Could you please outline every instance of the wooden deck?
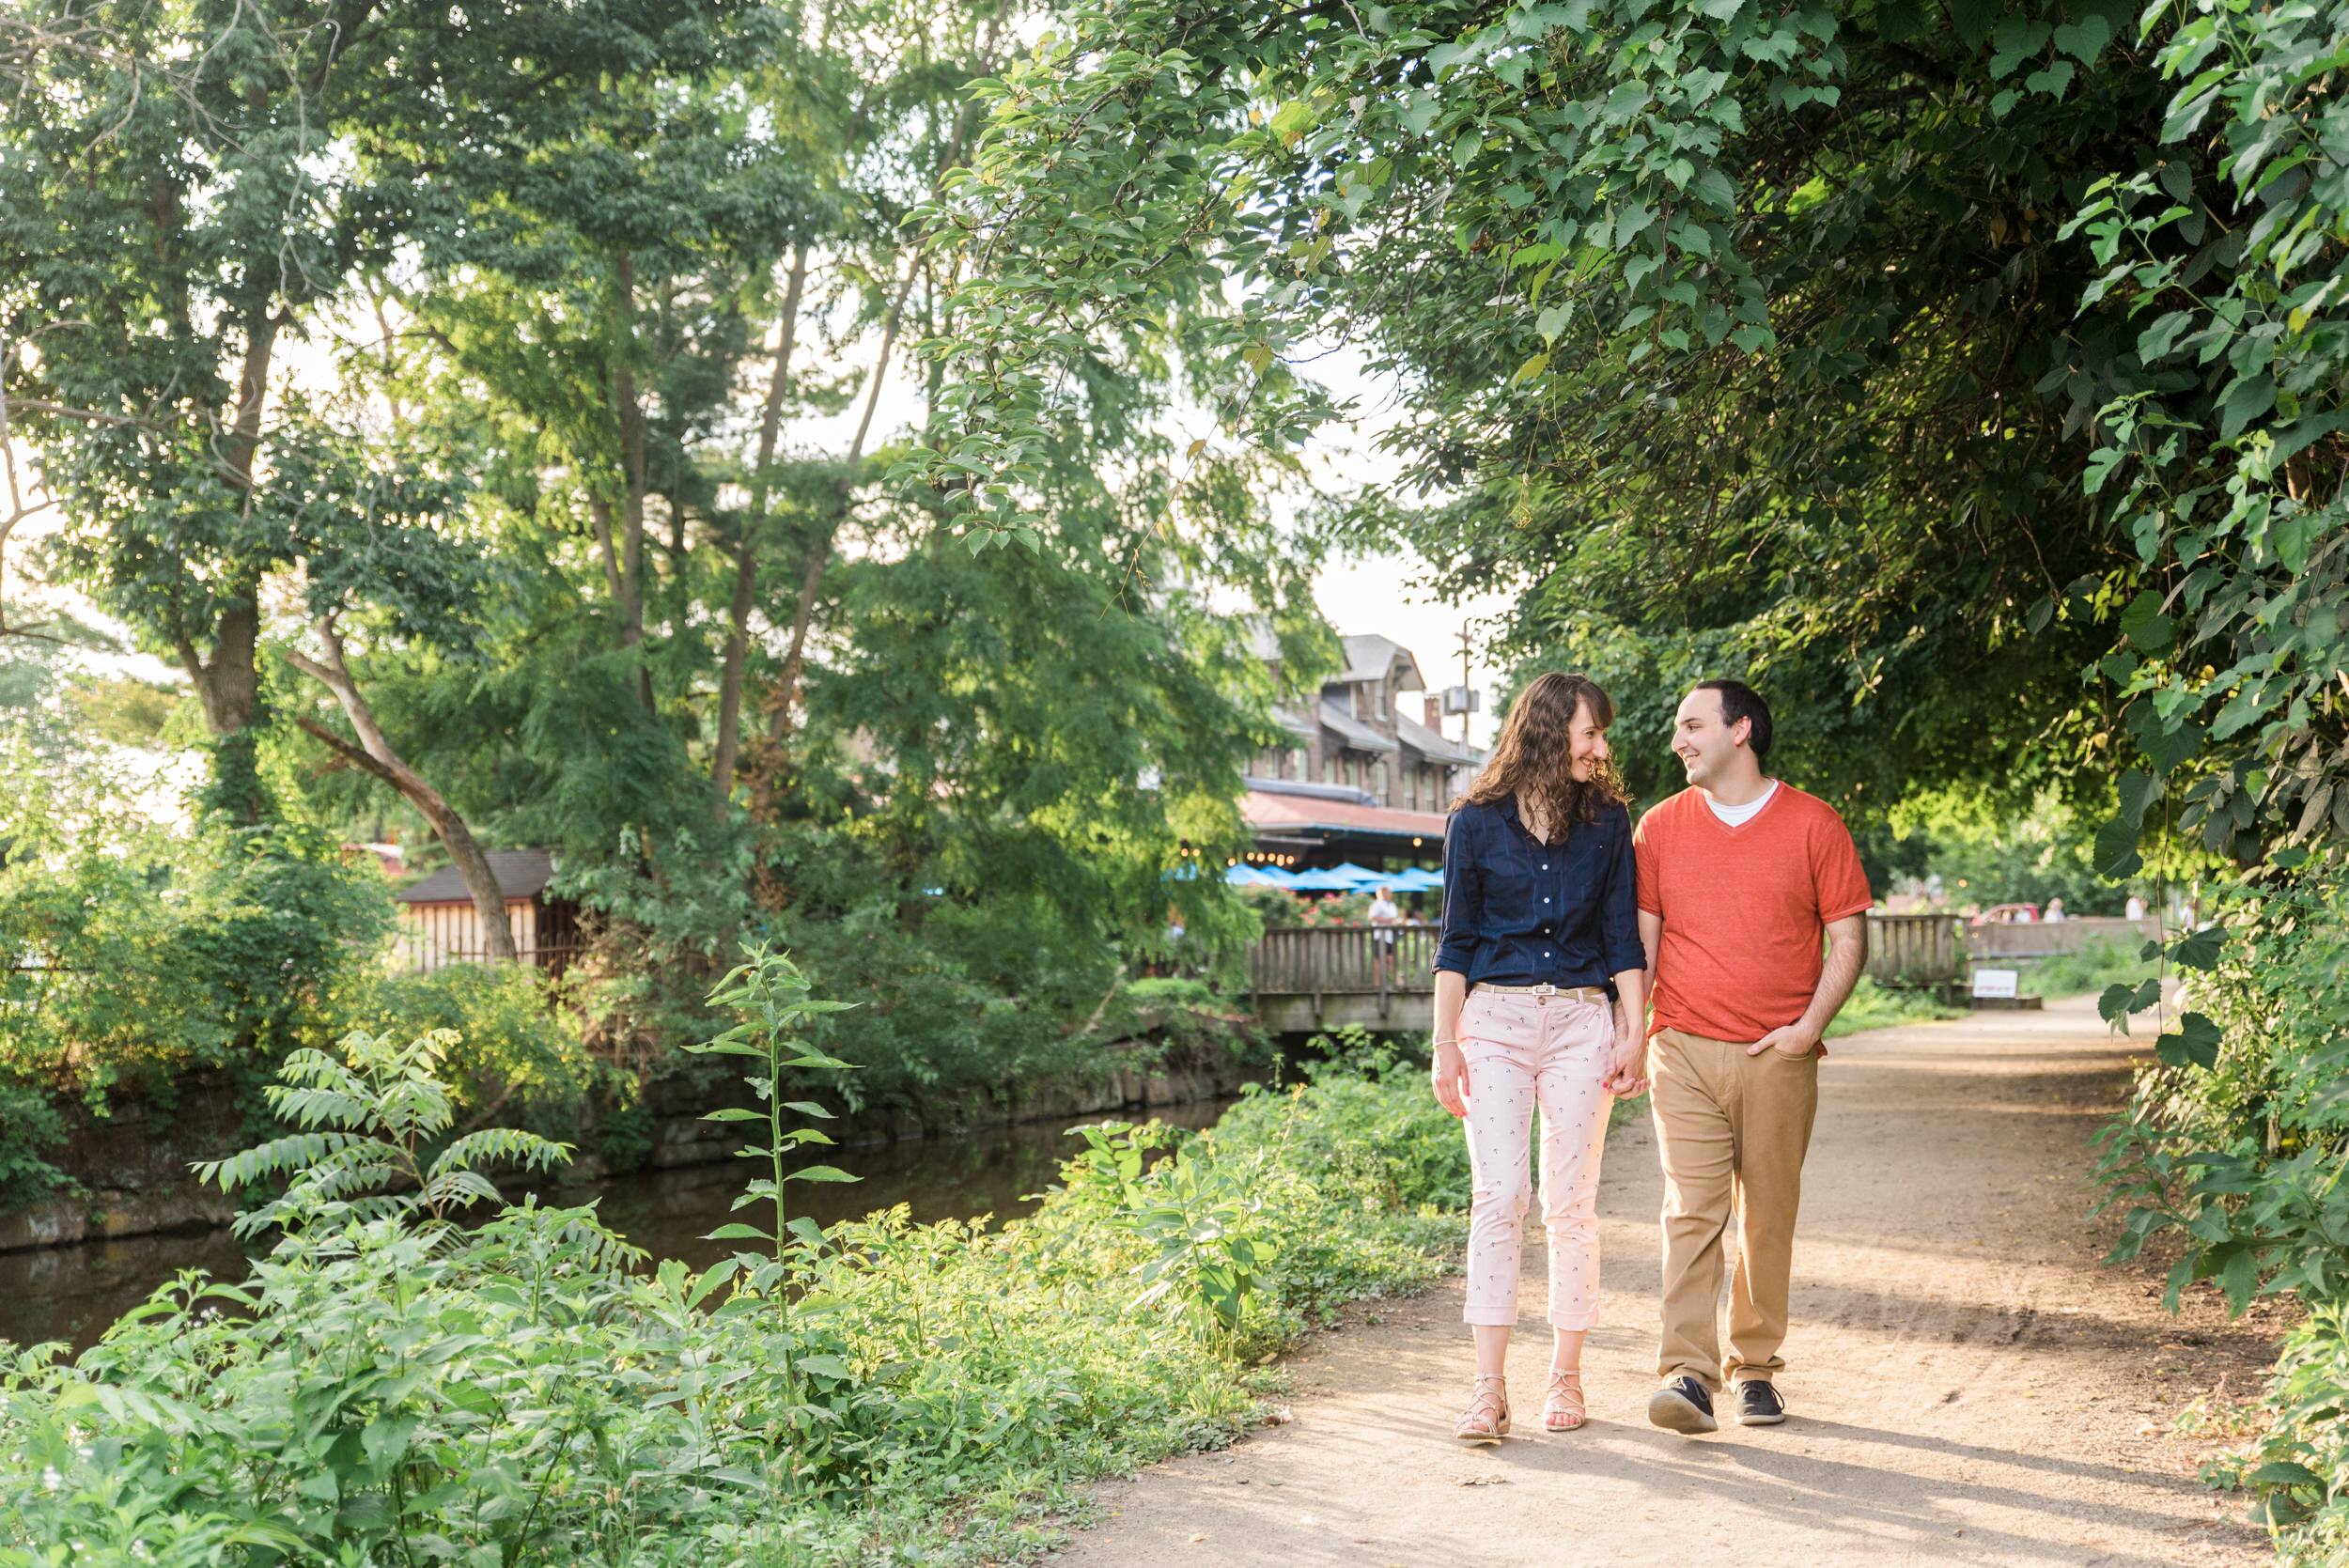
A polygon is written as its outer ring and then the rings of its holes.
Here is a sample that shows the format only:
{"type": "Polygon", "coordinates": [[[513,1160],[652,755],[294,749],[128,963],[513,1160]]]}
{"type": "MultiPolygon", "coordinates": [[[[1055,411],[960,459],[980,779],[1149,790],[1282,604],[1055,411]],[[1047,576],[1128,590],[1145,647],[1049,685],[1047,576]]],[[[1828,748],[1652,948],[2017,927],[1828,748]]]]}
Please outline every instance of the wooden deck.
{"type": "MultiPolygon", "coordinates": [[[[1439,928],[1433,924],[1407,924],[1380,928],[1368,925],[1280,928],[1268,931],[1248,954],[1254,1009],[1267,1028],[1277,1032],[1312,1032],[1353,1024],[1374,1032],[1425,1031],[1431,1026],[1432,973],[1439,928]],[[1392,934],[1392,948],[1381,947],[1377,938],[1392,934]]],[[[1966,945],[1957,915],[1870,915],[1868,972],[1881,984],[1916,986],[1957,981],[1966,973],[1966,945]]]]}

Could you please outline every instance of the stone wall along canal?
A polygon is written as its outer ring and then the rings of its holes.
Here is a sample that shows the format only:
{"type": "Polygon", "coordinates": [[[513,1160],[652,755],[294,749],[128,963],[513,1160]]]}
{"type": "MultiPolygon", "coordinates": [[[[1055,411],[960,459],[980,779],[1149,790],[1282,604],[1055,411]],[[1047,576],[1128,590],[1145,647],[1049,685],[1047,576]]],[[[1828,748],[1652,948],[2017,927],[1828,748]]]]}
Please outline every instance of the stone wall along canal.
{"type": "MultiPolygon", "coordinates": [[[[1059,1162],[1081,1145],[1066,1134],[1074,1120],[982,1130],[959,1136],[826,1150],[827,1160],[863,1178],[854,1185],[794,1184],[793,1207],[827,1224],[905,1203],[919,1223],[988,1215],[1005,1219],[1031,1211],[1030,1198],[1053,1182],[1059,1162]]],[[[28,1343],[59,1339],[80,1350],[94,1343],[116,1318],[184,1269],[200,1268],[221,1279],[242,1279],[250,1251],[224,1228],[0,1252],[0,1338],[28,1343]]],[[[734,1247],[701,1239],[731,1218],[730,1205],[746,1182],[761,1172],[750,1160],[733,1160],[616,1177],[553,1188],[545,1201],[573,1205],[595,1200],[605,1221],[659,1259],[677,1258],[699,1269],[729,1254],[734,1247]]],[[[1146,1115],[1194,1129],[1213,1125],[1229,1101],[1151,1108],[1146,1115]]]]}

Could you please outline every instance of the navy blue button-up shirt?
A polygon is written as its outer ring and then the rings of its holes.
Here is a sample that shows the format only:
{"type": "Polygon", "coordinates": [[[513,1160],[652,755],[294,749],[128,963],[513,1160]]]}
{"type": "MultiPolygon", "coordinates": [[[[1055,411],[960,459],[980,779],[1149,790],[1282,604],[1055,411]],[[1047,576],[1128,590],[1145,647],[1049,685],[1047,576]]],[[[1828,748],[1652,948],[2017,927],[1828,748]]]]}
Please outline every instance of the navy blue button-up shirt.
{"type": "Polygon", "coordinates": [[[1575,824],[1562,841],[1544,845],[1522,825],[1515,799],[1500,802],[1463,804],[1447,823],[1444,855],[1445,896],[1436,970],[1462,972],[1471,984],[1595,986],[1612,991],[1611,975],[1647,965],[1637,925],[1636,878],[1629,812],[1622,803],[1606,808],[1595,824],[1575,824]]]}

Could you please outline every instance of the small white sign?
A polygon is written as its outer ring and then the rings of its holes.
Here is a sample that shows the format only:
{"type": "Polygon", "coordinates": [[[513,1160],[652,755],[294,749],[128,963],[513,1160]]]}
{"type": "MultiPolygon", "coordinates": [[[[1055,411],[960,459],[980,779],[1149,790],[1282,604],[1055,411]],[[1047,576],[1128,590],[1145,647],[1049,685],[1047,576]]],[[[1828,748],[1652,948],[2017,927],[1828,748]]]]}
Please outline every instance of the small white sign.
{"type": "Polygon", "coordinates": [[[1978,998],[2015,998],[2019,991],[2019,971],[2015,970],[1979,969],[1973,971],[1971,996],[1978,998]]]}

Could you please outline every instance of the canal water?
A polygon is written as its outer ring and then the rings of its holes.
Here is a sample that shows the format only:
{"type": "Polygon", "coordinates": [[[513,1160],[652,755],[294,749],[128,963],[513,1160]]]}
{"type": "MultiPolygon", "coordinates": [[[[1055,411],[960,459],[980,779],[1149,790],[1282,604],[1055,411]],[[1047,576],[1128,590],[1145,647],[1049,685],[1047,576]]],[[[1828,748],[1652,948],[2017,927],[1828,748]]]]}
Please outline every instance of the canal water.
{"type": "MultiPolygon", "coordinates": [[[[1024,1215],[1056,1175],[1058,1163],[1081,1146],[1062,1123],[985,1130],[957,1137],[827,1150],[827,1161],[863,1178],[855,1184],[792,1183],[791,1210],[827,1224],[906,1203],[917,1223],[991,1215],[1000,1220],[1024,1215]]],[[[0,1254],[0,1338],[29,1344],[56,1339],[85,1349],[118,1316],[185,1269],[197,1268],[226,1281],[244,1277],[252,1249],[224,1229],[135,1237],[0,1254]]],[[[708,1242],[705,1235],[737,1217],[729,1211],[734,1199],[764,1168],[748,1159],[637,1174],[554,1188],[544,1201],[573,1205],[595,1201],[605,1222],[659,1259],[677,1258],[701,1269],[730,1254],[739,1244],[708,1242]]],[[[1150,1116],[1193,1129],[1213,1125],[1229,1101],[1151,1109],[1150,1116]]]]}

